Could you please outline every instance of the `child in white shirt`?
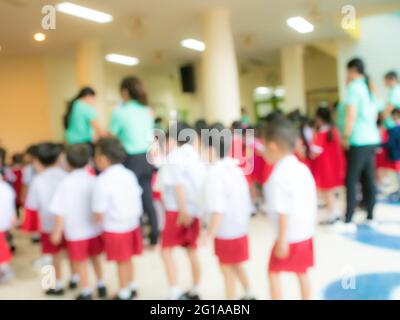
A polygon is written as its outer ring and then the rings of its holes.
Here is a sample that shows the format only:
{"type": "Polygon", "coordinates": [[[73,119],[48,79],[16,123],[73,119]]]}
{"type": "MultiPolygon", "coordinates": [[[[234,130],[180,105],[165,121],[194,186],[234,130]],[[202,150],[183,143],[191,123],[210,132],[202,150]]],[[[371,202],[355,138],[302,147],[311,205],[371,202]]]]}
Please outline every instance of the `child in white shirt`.
{"type": "Polygon", "coordinates": [[[50,213],[50,204],[57,187],[66,175],[65,171],[58,167],[58,160],[63,150],[62,145],[51,143],[43,143],[37,146],[35,162],[39,162],[44,169],[34,177],[28,191],[25,207],[31,211],[39,213],[41,238],[42,255],[52,255],[52,263],[54,267],[56,276],[56,283],[54,288],[51,288],[46,291],[46,295],[64,295],[64,290],[61,278],[61,257],[60,252],[64,247],[64,241],[57,245],[53,244],[50,239],[50,235],[54,231],[55,223],[55,216],[50,213]]]}
{"type": "Polygon", "coordinates": [[[105,138],[99,140],[95,149],[95,162],[97,167],[101,172],[95,183],[92,202],[92,211],[95,213],[96,221],[102,225],[103,231],[104,249],[108,260],[116,262],[118,268],[119,284],[119,290],[115,298],[117,300],[130,300],[137,296],[137,286],[134,282],[133,273],[133,265],[131,259],[133,255],[141,255],[143,248],[140,221],[143,211],[141,198],[142,190],[134,173],[122,165],[126,155],[120,141],[115,138],[105,138]]]}
{"type": "Polygon", "coordinates": [[[4,181],[0,174],[0,284],[7,282],[11,280],[14,274],[9,264],[12,258],[12,254],[9,245],[7,241],[6,233],[11,230],[16,223],[15,196],[14,190],[12,188],[8,183],[4,181]]]}
{"type": "Polygon", "coordinates": [[[238,279],[244,289],[245,293],[243,299],[254,299],[251,293],[248,276],[244,268],[244,264],[249,258],[248,234],[249,222],[253,208],[249,187],[243,172],[237,160],[232,158],[228,154],[231,147],[232,139],[230,131],[222,126],[217,124],[211,127],[210,135],[208,141],[204,141],[208,148],[209,159],[211,163],[205,178],[204,191],[204,202],[206,213],[211,216],[205,240],[214,239],[214,244],[215,254],[218,259],[225,283],[226,298],[230,300],[237,298],[235,291],[235,283],[238,279]]]}
{"type": "Polygon", "coordinates": [[[160,189],[165,210],[165,222],[161,242],[163,259],[170,289],[169,298],[172,300],[179,299],[199,300],[198,287],[200,280],[200,266],[197,254],[197,242],[200,230],[200,223],[201,209],[200,200],[203,183],[204,171],[204,166],[200,158],[199,154],[191,143],[195,141],[196,135],[195,131],[191,130],[187,124],[178,122],[169,129],[167,145],[168,153],[165,164],[161,166],[158,175],[160,189]],[[189,291],[183,294],[178,286],[176,263],[173,256],[173,249],[178,246],[184,247],[187,251],[188,256],[191,266],[193,285],[189,291]]]}
{"type": "Polygon", "coordinates": [[[267,160],[276,165],[264,189],[267,212],[276,220],[277,230],[277,238],[270,257],[269,268],[270,294],[272,299],[282,299],[279,277],[280,272],[291,272],[297,274],[303,299],[310,299],[311,293],[307,270],[314,265],[313,248],[313,238],[315,229],[317,209],[317,196],[315,183],[312,175],[308,168],[295,157],[293,153],[297,142],[296,130],[288,119],[282,117],[268,124],[264,134],[267,160]]]}
{"type": "Polygon", "coordinates": [[[101,236],[102,230],[95,221],[91,206],[93,193],[96,177],[88,171],[85,167],[88,163],[92,152],[86,144],[75,144],[67,147],[66,152],[67,165],[70,172],[59,185],[51,201],[50,210],[56,217],[55,227],[51,237],[53,244],[57,245],[61,243],[65,233],[66,245],[70,261],[79,275],[81,293],[77,296],[77,300],[91,300],[93,297],[88,277],[87,262],[90,257],[97,279],[97,292],[99,298],[106,298],[107,293],[102,277],[103,277],[100,256],[103,250],[103,242],[101,236]]]}

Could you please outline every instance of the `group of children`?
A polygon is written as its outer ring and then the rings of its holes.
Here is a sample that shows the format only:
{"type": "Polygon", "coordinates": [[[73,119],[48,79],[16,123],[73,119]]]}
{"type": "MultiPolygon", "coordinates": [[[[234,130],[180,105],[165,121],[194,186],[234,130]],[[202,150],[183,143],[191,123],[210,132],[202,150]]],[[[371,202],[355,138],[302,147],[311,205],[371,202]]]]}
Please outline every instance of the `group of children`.
{"type": "MultiPolygon", "coordinates": [[[[134,282],[132,256],[142,254],[141,216],[143,210],[141,202],[141,189],[134,174],[122,165],[125,155],[124,149],[116,138],[101,138],[96,144],[93,158],[87,145],[80,144],[63,147],[54,143],[43,143],[36,146],[33,159],[34,176],[29,185],[25,202],[23,229],[33,231],[32,225],[39,221],[41,238],[42,254],[51,255],[56,278],[54,285],[45,294],[59,296],[65,293],[61,266],[61,251],[66,248],[70,264],[71,279],[69,285],[70,289],[81,288],[77,299],[92,299],[95,295],[88,276],[88,262],[92,265],[97,279],[96,296],[103,299],[108,296],[104,280],[100,255],[104,252],[108,260],[116,263],[118,270],[119,289],[114,298],[124,300],[133,299],[137,294],[137,286],[134,282]]],[[[168,281],[170,299],[199,299],[199,286],[201,279],[201,264],[198,257],[198,245],[214,241],[214,252],[218,260],[225,285],[226,299],[238,298],[234,285],[239,280],[244,292],[243,299],[255,299],[244,264],[249,258],[249,221],[254,209],[248,180],[244,169],[232,155],[233,132],[219,124],[191,130],[187,124],[178,122],[169,129],[165,143],[165,159],[160,161],[154,188],[159,192],[164,215],[161,239],[161,254],[168,281]],[[178,264],[173,254],[175,247],[182,247],[186,249],[191,267],[193,285],[186,293],[178,287],[178,264]]],[[[264,186],[264,191],[267,207],[277,226],[276,241],[271,253],[269,272],[272,298],[278,299],[282,297],[279,282],[279,273],[284,271],[297,273],[299,279],[303,299],[310,299],[310,287],[306,272],[313,264],[313,236],[317,208],[315,187],[311,173],[294,155],[298,131],[289,119],[283,116],[269,123],[259,142],[263,141],[263,157],[275,168],[264,186]]],[[[3,271],[10,267],[11,254],[4,235],[12,228],[15,210],[15,197],[11,187],[4,181],[0,181],[0,196],[3,204],[0,209],[0,263],[3,271]]]]}

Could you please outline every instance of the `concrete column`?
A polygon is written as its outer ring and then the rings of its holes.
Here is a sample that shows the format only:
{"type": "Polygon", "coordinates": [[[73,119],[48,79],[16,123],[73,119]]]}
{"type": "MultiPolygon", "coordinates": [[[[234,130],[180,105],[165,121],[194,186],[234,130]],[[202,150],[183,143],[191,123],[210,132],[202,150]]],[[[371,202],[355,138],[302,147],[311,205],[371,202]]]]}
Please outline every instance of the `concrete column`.
{"type": "Polygon", "coordinates": [[[292,46],[281,49],[281,63],[283,87],[285,88],[285,98],[284,105],[286,109],[285,111],[290,111],[298,108],[305,113],[306,111],[306,96],[305,87],[304,64],[304,47],[300,45],[292,46]]]}
{"type": "Polygon", "coordinates": [[[202,59],[203,81],[203,90],[206,120],[210,122],[219,121],[229,126],[234,120],[240,119],[240,103],[239,86],[237,64],[230,19],[230,11],[224,8],[213,8],[205,11],[203,15],[203,40],[207,48],[203,53],[202,59]]]}

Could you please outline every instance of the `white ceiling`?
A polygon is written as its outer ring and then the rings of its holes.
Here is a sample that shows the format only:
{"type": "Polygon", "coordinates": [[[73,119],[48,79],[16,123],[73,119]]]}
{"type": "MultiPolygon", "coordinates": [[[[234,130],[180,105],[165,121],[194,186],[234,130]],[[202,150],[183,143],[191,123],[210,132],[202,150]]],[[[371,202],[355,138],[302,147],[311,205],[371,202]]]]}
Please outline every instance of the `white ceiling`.
{"type": "Polygon", "coordinates": [[[37,43],[32,40],[33,33],[41,31],[41,7],[48,4],[55,4],[64,0],[0,0],[0,38],[1,54],[45,53],[56,53],[72,54],[76,41],[92,38],[100,40],[105,52],[115,52],[132,55],[141,59],[143,65],[181,63],[196,59],[198,53],[179,47],[180,40],[190,37],[201,39],[201,12],[209,7],[220,5],[231,8],[233,31],[239,59],[245,61],[255,60],[265,63],[277,56],[269,53],[283,46],[296,43],[310,43],[323,40],[331,40],[344,35],[337,22],[342,6],[348,4],[354,5],[359,14],[366,12],[371,13],[381,6],[399,4],[400,0],[68,0],[72,2],[112,14],[115,18],[112,23],[102,25],[58,13],[56,30],[47,31],[48,39],[45,43],[37,43]],[[298,15],[308,17],[315,22],[316,31],[305,35],[299,34],[287,27],[286,18],[298,15]]]}

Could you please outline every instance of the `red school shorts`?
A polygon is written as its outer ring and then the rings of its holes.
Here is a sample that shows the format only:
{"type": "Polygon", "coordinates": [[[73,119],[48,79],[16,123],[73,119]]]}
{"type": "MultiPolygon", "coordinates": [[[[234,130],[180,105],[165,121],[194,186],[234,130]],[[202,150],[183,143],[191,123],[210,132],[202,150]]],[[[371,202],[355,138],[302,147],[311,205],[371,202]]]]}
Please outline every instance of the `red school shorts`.
{"type": "Polygon", "coordinates": [[[86,260],[90,257],[99,256],[103,251],[104,246],[103,245],[103,240],[100,235],[90,239],[81,240],[77,241],[66,241],[66,245],[68,254],[70,260],[74,262],[82,262],[86,260]]]}
{"type": "Polygon", "coordinates": [[[8,262],[10,262],[12,258],[12,254],[9,247],[6,236],[5,232],[0,232],[0,264],[10,263],[8,262]]]}
{"type": "Polygon", "coordinates": [[[194,219],[192,224],[188,227],[180,226],[177,225],[177,221],[179,213],[172,211],[167,211],[166,214],[165,225],[162,234],[161,244],[162,248],[169,248],[177,246],[180,246],[193,249],[197,248],[197,242],[200,232],[200,220],[197,218],[194,219]]]}
{"type": "Polygon", "coordinates": [[[62,240],[60,244],[59,245],[55,245],[51,242],[49,233],[41,233],[41,238],[40,238],[42,249],[42,254],[48,254],[52,255],[57,254],[62,250],[64,249],[66,245],[64,237],[62,240]]]}
{"type": "Polygon", "coordinates": [[[131,231],[122,233],[104,232],[103,235],[104,246],[104,250],[109,261],[128,261],[135,255],[140,255],[143,250],[143,241],[140,227],[139,227],[131,231]]]}
{"type": "Polygon", "coordinates": [[[214,241],[214,248],[215,254],[219,260],[220,264],[239,264],[248,260],[249,258],[249,252],[248,239],[247,235],[238,238],[232,239],[220,239],[216,238],[214,241]]]}
{"type": "Polygon", "coordinates": [[[21,228],[23,231],[30,232],[37,232],[40,230],[39,215],[37,211],[31,210],[27,208],[24,208],[24,217],[23,222],[21,228]]]}
{"type": "Polygon", "coordinates": [[[269,272],[286,272],[305,273],[308,269],[314,265],[314,260],[313,239],[311,238],[304,241],[289,244],[289,254],[286,258],[282,259],[277,258],[274,253],[275,251],[275,245],[272,250],[269,263],[269,272]]]}

